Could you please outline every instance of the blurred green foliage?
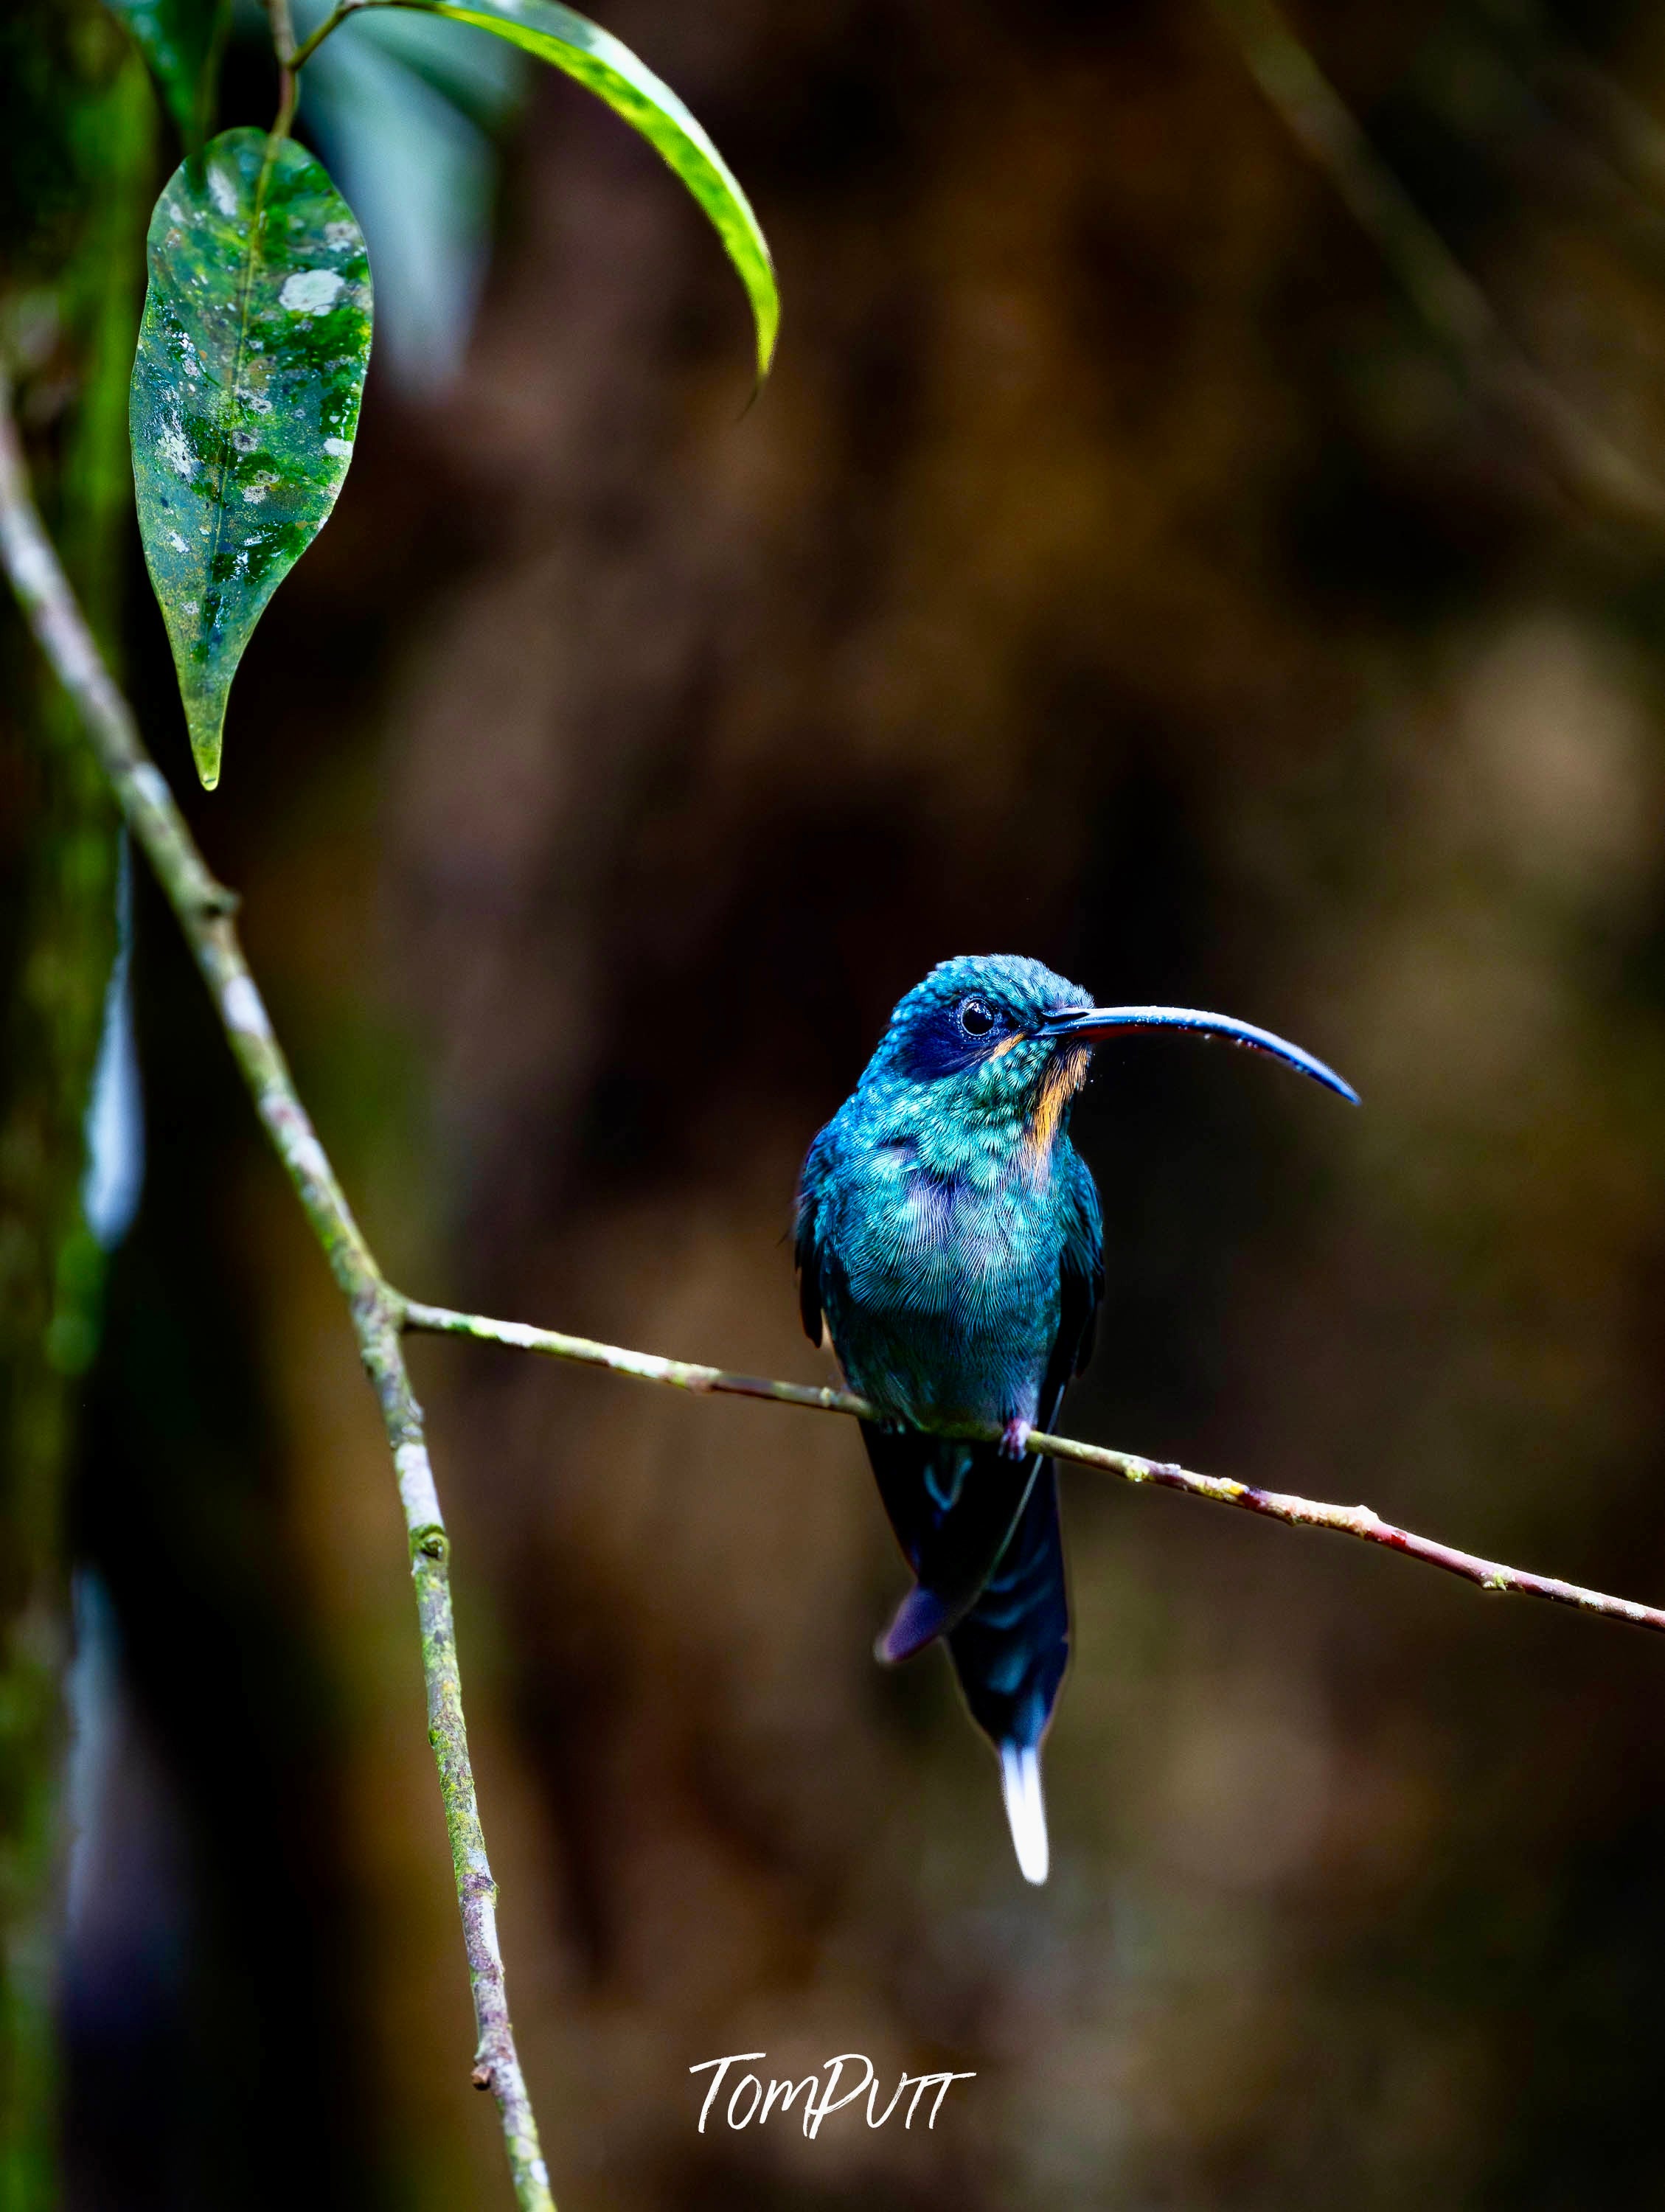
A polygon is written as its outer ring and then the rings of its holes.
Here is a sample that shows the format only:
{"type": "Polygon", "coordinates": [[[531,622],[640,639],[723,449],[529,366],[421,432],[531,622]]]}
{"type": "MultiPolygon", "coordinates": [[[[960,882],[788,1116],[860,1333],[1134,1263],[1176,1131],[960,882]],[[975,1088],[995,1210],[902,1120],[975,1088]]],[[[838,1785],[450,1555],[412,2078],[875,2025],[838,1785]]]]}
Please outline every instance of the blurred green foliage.
{"type": "Polygon", "coordinates": [[[107,0],[113,12],[131,30],[152,70],[183,142],[191,154],[199,152],[211,126],[216,94],[218,65],[229,23],[232,0],[107,0]]]}

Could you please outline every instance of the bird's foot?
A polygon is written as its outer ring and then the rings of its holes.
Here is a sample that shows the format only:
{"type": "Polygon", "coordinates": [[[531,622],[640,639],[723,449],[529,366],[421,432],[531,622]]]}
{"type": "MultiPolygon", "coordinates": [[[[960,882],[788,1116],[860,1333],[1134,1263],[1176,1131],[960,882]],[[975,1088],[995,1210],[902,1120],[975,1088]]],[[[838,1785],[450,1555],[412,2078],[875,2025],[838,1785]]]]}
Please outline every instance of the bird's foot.
{"type": "Polygon", "coordinates": [[[1012,1461],[1019,1461],[1026,1455],[1031,1425],[1020,1417],[1013,1416],[1004,1424],[998,1447],[1000,1455],[1012,1461]]]}

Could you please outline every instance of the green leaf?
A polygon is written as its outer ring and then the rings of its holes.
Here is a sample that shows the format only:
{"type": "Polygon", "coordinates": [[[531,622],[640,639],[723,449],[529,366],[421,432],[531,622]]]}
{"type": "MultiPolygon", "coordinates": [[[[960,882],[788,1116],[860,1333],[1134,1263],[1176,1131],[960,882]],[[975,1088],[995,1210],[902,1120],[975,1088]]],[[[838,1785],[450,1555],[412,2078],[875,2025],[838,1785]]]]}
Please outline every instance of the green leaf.
{"type": "Polygon", "coordinates": [[[149,64],[189,151],[199,150],[211,118],[219,64],[230,15],[230,0],[106,0],[112,12],[126,25],[149,64]]]}
{"type": "Polygon", "coordinates": [[[371,286],[364,243],[356,222],[319,163],[295,144],[246,127],[222,134],[173,176],[157,204],[149,234],[149,283],[131,391],[130,424],[142,542],[171,641],[195,760],[206,788],[218,782],[226,698],[242,653],[271,594],[327,520],[349,464],[371,340],[371,286]]]}
{"type": "Polygon", "coordinates": [[[623,45],[589,20],[553,0],[370,0],[370,3],[411,6],[483,28],[566,72],[603,100],[647,139],[684,185],[710,220],[746,289],[755,319],[758,383],[766,379],[772,360],[780,318],[779,296],[769,250],[749,201],[710,138],[681,100],[623,45]]]}

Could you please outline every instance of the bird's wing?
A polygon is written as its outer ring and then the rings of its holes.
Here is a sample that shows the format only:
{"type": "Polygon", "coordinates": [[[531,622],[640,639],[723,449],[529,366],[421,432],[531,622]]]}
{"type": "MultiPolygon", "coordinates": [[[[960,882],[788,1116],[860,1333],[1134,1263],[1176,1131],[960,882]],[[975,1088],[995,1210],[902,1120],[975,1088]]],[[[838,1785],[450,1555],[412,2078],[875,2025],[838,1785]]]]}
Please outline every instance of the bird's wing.
{"type": "Polygon", "coordinates": [[[1041,1469],[1016,1528],[975,1607],[953,1630],[949,1644],[972,1715],[997,1745],[1011,1741],[1026,1748],[1037,1745],[1051,1714],[1067,1658],[1069,1626],[1055,1468],[1048,1462],[1041,1469]]]}
{"type": "Polygon", "coordinates": [[[819,1349],[823,1340],[823,1258],[817,1235],[823,1187],[833,1164],[834,1140],[830,1124],[818,1133],[811,1147],[799,1177],[796,1205],[794,1249],[802,1324],[811,1342],[819,1349]]]}
{"type": "Polygon", "coordinates": [[[1066,1231],[1060,1271],[1060,1319],[1038,1402],[1042,1429],[1049,1429],[1055,1421],[1066,1384],[1087,1368],[1094,1345],[1097,1312],[1104,1291],[1102,1212],[1097,1188],[1088,1167],[1071,1146],[1065,1153],[1068,1177],[1066,1231]]]}

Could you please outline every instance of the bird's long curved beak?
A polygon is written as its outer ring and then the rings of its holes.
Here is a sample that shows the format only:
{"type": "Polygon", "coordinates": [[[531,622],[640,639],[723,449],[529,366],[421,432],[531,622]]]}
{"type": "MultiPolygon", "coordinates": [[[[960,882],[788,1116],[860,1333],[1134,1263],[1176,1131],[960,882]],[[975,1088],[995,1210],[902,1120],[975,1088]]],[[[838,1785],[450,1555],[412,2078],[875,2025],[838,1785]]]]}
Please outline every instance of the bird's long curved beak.
{"type": "Polygon", "coordinates": [[[1197,1010],[1154,1006],[1066,1008],[1054,1012],[1030,1033],[1034,1036],[1058,1040],[1091,1040],[1120,1029],[1178,1029],[1220,1036],[1237,1045],[1266,1053],[1330,1089],[1353,1104],[1360,1103],[1358,1093],[1336,1073],[1316,1057],[1266,1030],[1228,1016],[1197,1010]]]}

